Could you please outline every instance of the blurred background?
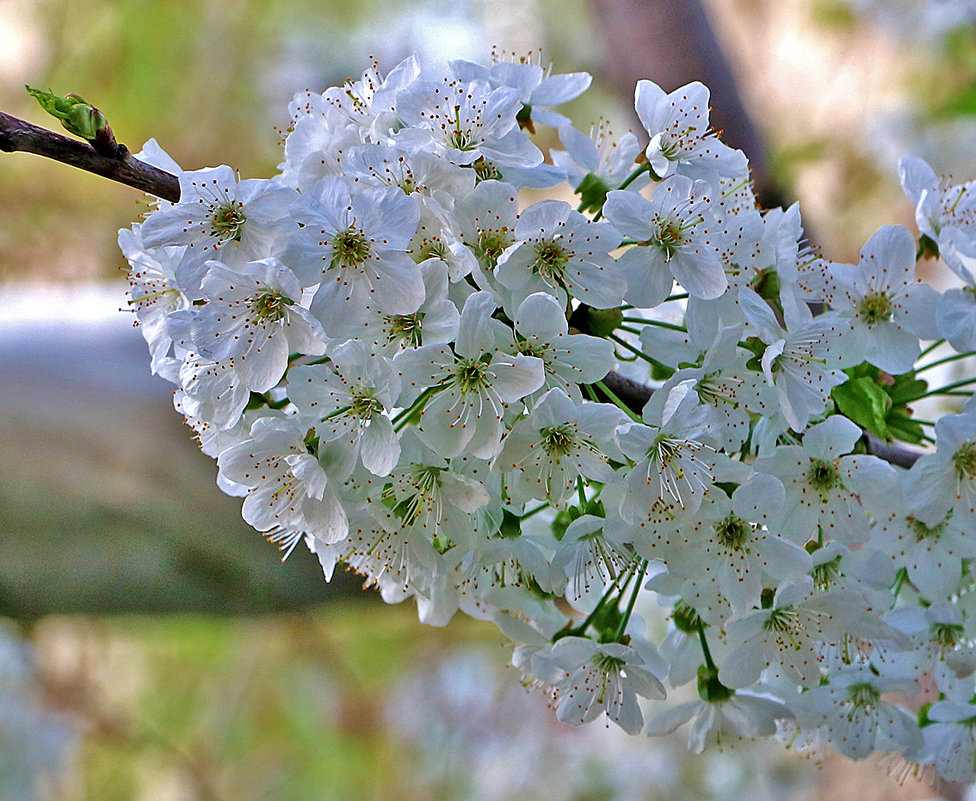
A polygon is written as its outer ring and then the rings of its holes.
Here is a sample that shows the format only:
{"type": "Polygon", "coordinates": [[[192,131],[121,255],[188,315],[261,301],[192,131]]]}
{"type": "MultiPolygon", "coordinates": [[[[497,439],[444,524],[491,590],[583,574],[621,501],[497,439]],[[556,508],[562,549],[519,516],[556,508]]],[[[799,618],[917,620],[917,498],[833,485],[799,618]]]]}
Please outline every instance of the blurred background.
{"type": "MultiPolygon", "coordinates": [[[[239,503],[216,490],[214,464],[198,451],[171,405],[170,385],[149,375],[146,349],[127,312],[116,231],[138,219],[147,203],[136,191],[28,154],[0,154],[0,800],[205,801],[276,799],[667,799],[963,798],[966,788],[935,788],[924,780],[895,781],[900,766],[829,759],[822,768],[770,744],[688,758],[681,733],[670,739],[629,738],[597,723],[580,732],[558,724],[541,696],[524,691],[493,628],[457,618],[444,630],[420,626],[410,605],[389,609],[345,575],[326,586],[313,559],[299,550],[282,566],[277,550],[239,520],[239,503]]],[[[373,57],[386,70],[415,50],[432,59],[487,60],[492,49],[542,52],[559,73],[586,69],[595,75],[592,90],[564,111],[583,129],[605,115],[618,133],[637,126],[632,110],[633,83],[646,76],[669,90],[697,78],[712,87],[713,124],[749,155],[766,204],[800,201],[809,239],[831,259],[851,261],[881,223],[913,224],[912,210],[897,184],[896,159],[913,152],[962,181],[976,175],[976,23],[955,4],[914,0],[369,0],[354,4],[321,0],[88,0],[0,0],[0,109],[49,128],[57,126],[23,90],[23,84],[81,95],[105,111],[120,142],[136,151],[152,136],[187,170],[230,163],[246,178],[273,175],[291,95],[308,87],[317,91],[361,73],[373,57]]]]}

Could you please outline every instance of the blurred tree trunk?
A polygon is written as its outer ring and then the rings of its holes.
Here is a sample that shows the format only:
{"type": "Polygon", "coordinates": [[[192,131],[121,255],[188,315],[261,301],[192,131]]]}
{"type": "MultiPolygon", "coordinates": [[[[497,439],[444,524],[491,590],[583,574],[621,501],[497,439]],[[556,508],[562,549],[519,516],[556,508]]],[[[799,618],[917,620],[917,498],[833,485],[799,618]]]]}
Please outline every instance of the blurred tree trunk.
{"type": "Polygon", "coordinates": [[[762,137],[744,106],[729,64],[719,45],[700,0],[591,0],[595,21],[606,39],[603,80],[624,96],[631,96],[637,80],[649,78],[669,92],[689,82],[699,80],[711,89],[711,126],[722,133],[724,142],[744,151],[749,159],[760,202],[765,207],[782,205],[784,194],[770,175],[762,137]]]}

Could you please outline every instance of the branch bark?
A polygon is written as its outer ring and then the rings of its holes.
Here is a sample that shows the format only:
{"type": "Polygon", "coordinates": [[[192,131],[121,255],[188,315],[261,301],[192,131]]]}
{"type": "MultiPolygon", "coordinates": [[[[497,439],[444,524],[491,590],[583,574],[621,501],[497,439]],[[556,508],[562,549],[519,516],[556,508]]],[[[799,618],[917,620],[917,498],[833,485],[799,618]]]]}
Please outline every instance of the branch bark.
{"type": "Polygon", "coordinates": [[[179,181],[177,177],[134,158],[124,146],[119,146],[117,158],[101,155],[89,144],[40,127],[0,111],[0,150],[7,152],[27,152],[37,154],[135,188],[172,202],[178,202],[180,195],[179,181]]]}

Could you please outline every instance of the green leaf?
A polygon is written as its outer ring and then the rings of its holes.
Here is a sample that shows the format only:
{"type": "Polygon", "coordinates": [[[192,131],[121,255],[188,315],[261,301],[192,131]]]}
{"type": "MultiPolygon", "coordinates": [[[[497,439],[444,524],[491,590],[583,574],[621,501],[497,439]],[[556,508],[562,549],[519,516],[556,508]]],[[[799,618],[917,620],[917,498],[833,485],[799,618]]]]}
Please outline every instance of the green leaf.
{"type": "Polygon", "coordinates": [[[852,378],[832,391],[831,395],[841,413],[862,427],[882,439],[888,439],[891,435],[885,420],[893,402],[885,389],[869,377],[864,377],[852,378]]]}

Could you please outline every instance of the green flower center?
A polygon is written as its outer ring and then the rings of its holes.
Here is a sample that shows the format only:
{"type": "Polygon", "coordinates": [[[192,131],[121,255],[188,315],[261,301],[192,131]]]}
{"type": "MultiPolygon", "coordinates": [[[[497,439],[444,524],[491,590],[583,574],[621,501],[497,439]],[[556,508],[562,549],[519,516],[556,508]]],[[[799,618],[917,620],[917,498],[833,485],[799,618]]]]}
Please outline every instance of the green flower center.
{"type": "Polygon", "coordinates": [[[360,388],[352,392],[352,399],[349,412],[351,416],[363,419],[369,419],[375,415],[382,413],[383,407],[381,402],[373,397],[373,388],[360,388]]]}
{"type": "Polygon", "coordinates": [[[562,281],[569,258],[567,251],[556,241],[551,239],[539,242],[535,246],[535,259],[531,265],[532,270],[544,278],[556,281],[562,281]]]}
{"type": "Polygon", "coordinates": [[[799,618],[796,612],[790,608],[779,609],[771,610],[768,618],[763,624],[763,630],[771,632],[782,633],[790,633],[796,630],[798,627],[799,618]]]}
{"type": "Polygon", "coordinates": [[[942,534],[946,526],[946,521],[942,521],[932,526],[926,524],[913,516],[910,516],[906,519],[908,528],[915,536],[917,542],[921,542],[925,540],[938,540],[942,534]]]}
{"type": "Polygon", "coordinates": [[[930,628],[930,641],[940,646],[943,653],[952,649],[957,645],[964,632],[964,626],[960,624],[942,623],[933,623],[930,628]]]}
{"type": "Polygon", "coordinates": [[[272,321],[281,319],[284,315],[287,306],[293,304],[293,301],[281,295],[268,291],[256,297],[253,306],[255,312],[258,319],[272,321]]]}
{"type": "Polygon", "coordinates": [[[483,266],[492,270],[497,264],[497,260],[504,250],[512,243],[512,239],[508,234],[508,229],[504,228],[498,231],[492,230],[485,230],[479,231],[478,240],[475,251],[476,256],[483,266]]]}
{"type": "Polygon", "coordinates": [[[838,556],[833,559],[816,566],[814,568],[811,575],[815,585],[818,589],[825,590],[829,589],[836,581],[840,574],[840,567],[841,557],[838,556]]]}
{"type": "Polygon", "coordinates": [[[862,709],[874,707],[880,702],[880,692],[874,687],[869,682],[851,684],[847,689],[849,703],[856,709],[862,709]]]}
{"type": "Polygon", "coordinates": [[[598,669],[605,674],[619,673],[625,667],[626,663],[623,659],[603,653],[599,653],[594,656],[594,662],[598,669]]]}
{"type": "Polygon", "coordinates": [[[837,464],[818,459],[811,459],[811,464],[807,471],[806,476],[810,484],[817,492],[822,494],[841,486],[837,464]]]}
{"type": "Polygon", "coordinates": [[[548,456],[553,457],[556,461],[570,453],[576,441],[575,427],[567,423],[540,430],[543,448],[548,456]]]}
{"type": "Polygon", "coordinates": [[[388,316],[383,319],[388,327],[388,333],[387,337],[389,342],[401,341],[412,347],[420,347],[422,343],[422,323],[425,313],[420,311],[407,315],[398,315],[388,316]]]}
{"type": "Polygon", "coordinates": [[[462,359],[458,363],[454,378],[455,383],[463,394],[471,392],[479,392],[486,385],[487,371],[486,363],[473,359],[462,359]]]}
{"type": "Polygon", "coordinates": [[[445,261],[448,254],[448,248],[441,240],[430,240],[424,242],[418,253],[419,261],[425,261],[429,259],[434,258],[445,261]]]}
{"type": "Polygon", "coordinates": [[[733,550],[742,550],[752,537],[753,531],[751,524],[731,512],[728,516],[714,525],[718,541],[723,547],[733,550]]]}
{"type": "Polygon", "coordinates": [[[487,160],[482,157],[475,162],[472,166],[475,172],[476,179],[476,183],[488,180],[503,180],[503,176],[495,163],[487,160]]]}
{"type": "Polygon", "coordinates": [[[872,326],[876,323],[890,321],[893,315],[893,306],[890,297],[886,294],[878,292],[872,292],[862,298],[858,307],[858,314],[867,326],[872,326]]]}
{"type": "Polygon", "coordinates": [[[650,240],[662,250],[666,261],[670,260],[684,244],[684,232],[678,221],[670,218],[657,218],[653,221],[657,224],[657,234],[650,240]]]}
{"type": "Polygon", "coordinates": [[[211,218],[211,222],[214,234],[222,239],[236,241],[241,241],[245,219],[242,205],[235,203],[225,203],[218,207],[211,218]]]}
{"type": "Polygon", "coordinates": [[[351,227],[336,234],[331,241],[333,252],[330,268],[357,266],[362,264],[370,257],[370,243],[363,231],[351,227]]]}
{"type": "Polygon", "coordinates": [[[960,478],[973,479],[976,475],[976,442],[968,442],[961,446],[952,457],[953,464],[960,478]]]}

